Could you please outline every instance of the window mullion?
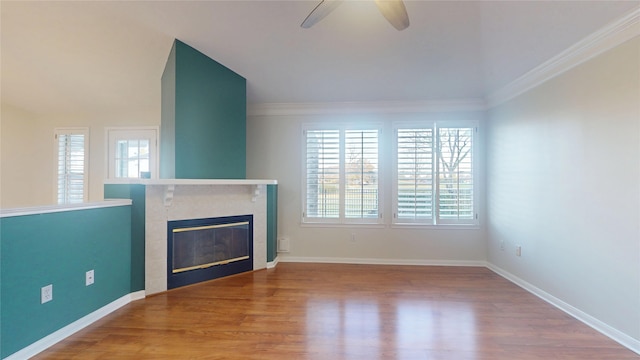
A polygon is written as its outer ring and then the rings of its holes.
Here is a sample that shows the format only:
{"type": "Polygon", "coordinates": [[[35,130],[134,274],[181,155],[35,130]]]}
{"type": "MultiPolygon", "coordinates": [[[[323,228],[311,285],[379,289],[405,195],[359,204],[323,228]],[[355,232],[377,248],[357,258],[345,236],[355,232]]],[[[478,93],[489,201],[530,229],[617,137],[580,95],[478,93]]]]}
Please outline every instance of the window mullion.
{"type": "Polygon", "coordinates": [[[345,130],[341,128],[339,135],[339,200],[339,218],[342,223],[346,222],[345,198],[346,194],[346,166],[345,155],[346,153],[345,148],[346,142],[345,137],[345,130]]]}
{"type": "MultiPolygon", "coordinates": [[[[419,148],[418,141],[415,137],[418,135],[414,134],[414,141],[416,143],[414,146],[414,170],[413,168],[414,174],[413,180],[414,190],[414,196],[418,194],[418,190],[419,176],[418,174],[420,166],[419,155],[419,148]]],[[[414,207],[414,214],[417,214],[419,211],[419,203],[414,199],[413,203],[414,207]]]]}
{"type": "Polygon", "coordinates": [[[440,219],[440,179],[441,145],[441,141],[439,132],[439,128],[436,123],[433,128],[433,134],[434,138],[432,142],[434,158],[434,166],[432,167],[433,175],[432,175],[434,191],[434,195],[432,201],[432,207],[433,221],[432,219],[434,225],[438,224],[440,219]]]}
{"type": "Polygon", "coordinates": [[[361,181],[359,185],[360,195],[360,217],[364,219],[364,168],[365,160],[366,156],[364,146],[365,137],[364,136],[364,132],[360,132],[360,155],[362,160],[360,162],[359,176],[361,181]]]}

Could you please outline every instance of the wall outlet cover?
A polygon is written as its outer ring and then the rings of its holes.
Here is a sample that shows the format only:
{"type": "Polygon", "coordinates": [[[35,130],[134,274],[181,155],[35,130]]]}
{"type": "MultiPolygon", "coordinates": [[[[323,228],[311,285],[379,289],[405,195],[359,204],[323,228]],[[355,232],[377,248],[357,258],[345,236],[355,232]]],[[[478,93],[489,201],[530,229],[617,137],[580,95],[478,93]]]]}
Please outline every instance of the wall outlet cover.
{"type": "Polygon", "coordinates": [[[281,237],[283,238],[279,238],[277,244],[277,251],[280,252],[289,252],[290,250],[290,242],[289,238],[285,237],[281,237]]]}
{"type": "Polygon", "coordinates": [[[53,290],[52,284],[47,285],[41,288],[41,304],[43,304],[47,302],[52,301],[53,297],[53,290]]]}

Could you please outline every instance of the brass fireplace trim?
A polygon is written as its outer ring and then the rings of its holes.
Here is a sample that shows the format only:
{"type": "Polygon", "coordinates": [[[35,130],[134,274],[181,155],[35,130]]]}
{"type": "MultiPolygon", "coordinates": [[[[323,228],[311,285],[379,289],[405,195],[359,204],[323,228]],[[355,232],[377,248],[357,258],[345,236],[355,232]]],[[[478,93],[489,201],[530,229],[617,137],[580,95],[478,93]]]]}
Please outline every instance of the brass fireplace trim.
{"type": "Polygon", "coordinates": [[[228,227],[243,225],[249,225],[249,224],[248,220],[244,222],[228,223],[215,225],[211,225],[195,227],[181,228],[173,229],[172,232],[175,233],[183,232],[187,231],[202,230],[217,228],[221,228],[228,227]]]}
{"type": "Polygon", "coordinates": [[[220,261],[204,264],[188,267],[176,269],[172,269],[172,273],[179,273],[192,270],[201,269],[205,269],[213,266],[220,265],[224,265],[232,262],[244,260],[251,258],[248,256],[243,256],[241,257],[234,258],[232,259],[228,259],[220,261]]]}

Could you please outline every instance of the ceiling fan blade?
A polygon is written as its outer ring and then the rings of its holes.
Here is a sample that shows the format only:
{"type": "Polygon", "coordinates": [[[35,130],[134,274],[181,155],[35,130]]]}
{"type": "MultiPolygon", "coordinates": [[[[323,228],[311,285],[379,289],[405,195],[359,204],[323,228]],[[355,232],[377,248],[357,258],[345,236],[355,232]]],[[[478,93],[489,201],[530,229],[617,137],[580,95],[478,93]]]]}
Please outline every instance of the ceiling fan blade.
{"type": "Polygon", "coordinates": [[[311,12],[306,18],[301,25],[302,28],[309,28],[321,20],[325,17],[337,7],[341,4],[343,0],[322,0],[311,12]]]}
{"type": "Polygon", "coordinates": [[[375,2],[383,16],[398,30],[403,30],[409,26],[409,18],[404,4],[402,0],[375,0],[375,2]]]}

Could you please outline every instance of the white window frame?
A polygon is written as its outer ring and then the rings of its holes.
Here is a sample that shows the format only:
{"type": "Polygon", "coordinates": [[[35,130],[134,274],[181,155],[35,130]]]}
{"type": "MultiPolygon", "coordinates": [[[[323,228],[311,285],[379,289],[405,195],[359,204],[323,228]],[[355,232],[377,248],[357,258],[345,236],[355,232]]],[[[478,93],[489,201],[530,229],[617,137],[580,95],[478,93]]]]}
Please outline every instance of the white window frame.
{"type": "Polygon", "coordinates": [[[77,203],[77,201],[69,201],[68,198],[60,202],[59,195],[59,171],[60,165],[59,161],[60,157],[59,148],[59,137],[62,135],[83,135],[84,137],[83,181],[83,197],[82,202],[88,202],[89,174],[89,139],[90,141],[89,132],[89,128],[85,127],[69,127],[67,128],[55,128],[54,131],[54,165],[54,203],[59,204],[77,203]]]}
{"type": "Polygon", "coordinates": [[[140,126],[138,127],[109,127],[105,128],[105,141],[106,145],[105,156],[105,162],[107,178],[112,179],[119,179],[115,177],[115,152],[114,145],[117,140],[124,139],[144,139],[148,138],[150,141],[150,158],[149,167],[151,179],[159,179],[159,127],[155,126],[140,126]]]}
{"type": "Polygon", "coordinates": [[[393,122],[393,169],[392,204],[393,208],[392,225],[405,226],[420,226],[449,228],[454,227],[466,228],[479,226],[479,217],[478,213],[479,205],[479,191],[480,187],[478,170],[479,168],[478,156],[479,140],[479,125],[478,121],[406,121],[406,122],[393,122]],[[398,129],[433,129],[434,142],[432,180],[433,188],[431,208],[431,218],[423,219],[398,218],[398,129]],[[473,133],[471,155],[472,160],[473,204],[473,219],[467,219],[455,220],[449,219],[440,219],[439,212],[439,154],[435,150],[439,145],[440,140],[439,131],[440,128],[473,128],[473,133]]]}
{"type": "Polygon", "coordinates": [[[381,123],[375,122],[370,123],[354,124],[350,123],[326,124],[304,124],[302,131],[302,192],[302,223],[316,225],[323,224],[335,226],[336,225],[369,225],[382,224],[384,220],[383,215],[383,209],[384,189],[382,176],[383,170],[382,161],[383,163],[381,148],[383,141],[383,127],[381,123]],[[308,217],[306,213],[307,209],[307,151],[306,132],[314,130],[335,130],[339,131],[339,213],[338,217],[308,217]],[[377,192],[378,202],[377,210],[378,212],[377,217],[362,218],[346,217],[345,201],[346,181],[345,156],[346,147],[345,144],[345,133],[351,130],[360,131],[369,130],[376,130],[378,138],[377,147],[377,159],[378,163],[377,172],[377,192]]]}

